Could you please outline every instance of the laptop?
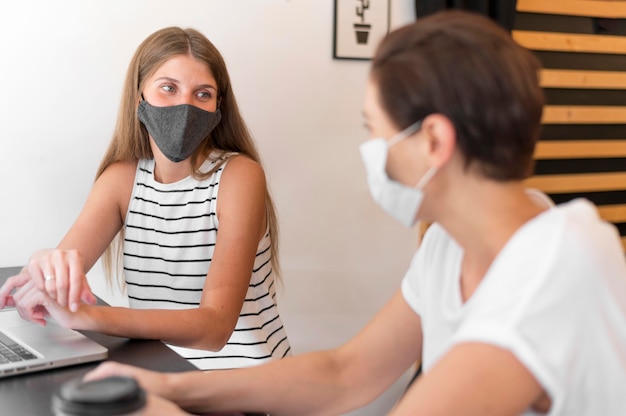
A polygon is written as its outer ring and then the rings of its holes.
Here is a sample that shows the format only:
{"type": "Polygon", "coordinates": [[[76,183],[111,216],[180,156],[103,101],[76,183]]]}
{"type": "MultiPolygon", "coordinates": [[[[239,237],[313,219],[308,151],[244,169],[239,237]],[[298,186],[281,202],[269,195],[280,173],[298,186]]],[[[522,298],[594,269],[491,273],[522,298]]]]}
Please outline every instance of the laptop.
{"type": "Polygon", "coordinates": [[[0,309],[0,378],[78,364],[102,360],[109,354],[107,349],[79,332],[61,326],[49,321],[45,327],[27,321],[21,318],[15,308],[0,309]]]}

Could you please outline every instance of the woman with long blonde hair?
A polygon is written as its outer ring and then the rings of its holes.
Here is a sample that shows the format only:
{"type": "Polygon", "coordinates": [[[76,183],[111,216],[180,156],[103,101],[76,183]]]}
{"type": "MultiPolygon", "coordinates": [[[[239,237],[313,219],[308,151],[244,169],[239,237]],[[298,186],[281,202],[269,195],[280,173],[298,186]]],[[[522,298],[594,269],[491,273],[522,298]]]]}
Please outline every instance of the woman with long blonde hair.
{"type": "Polygon", "coordinates": [[[63,325],[76,329],[91,330],[124,337],[161,339],[201,369],[230,368],[249,366],[290,355],[290,346],[277,309],[275,283],[279,271],[276,215],[256,148],[238,109],[224,60],[213,44],[197,30],[171,27],[156,31],[141,43],[130,63],[125,81],[117,123],[111,142],[98,170],[93,188],[78,219],[56,248],[37,251],[20,274],[9,279],[0,291],[0,307],[16,305],[24,318],[43,324],[48,313],[63,325]],[[127,293],[130,308],[96,306],[85,275],[102,255],[110,284],[116,275],[127,293]]]}

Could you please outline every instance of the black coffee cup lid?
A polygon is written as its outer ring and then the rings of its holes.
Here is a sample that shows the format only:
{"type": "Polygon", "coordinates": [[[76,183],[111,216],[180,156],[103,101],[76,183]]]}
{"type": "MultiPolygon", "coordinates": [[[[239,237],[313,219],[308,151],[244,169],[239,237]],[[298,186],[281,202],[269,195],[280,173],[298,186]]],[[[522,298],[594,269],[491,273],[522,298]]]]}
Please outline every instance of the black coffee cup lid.
{"type": "Polygon", "coordinates": [[[145,404],[145,393],[133,378],[115,376],[92,381],[85,382],[81,379],[71,380],[63,384],[53,397],[52,404],[53,409],[58,413],[69,415],[93,416],[110,415],[123,415],[141,409],[145,404]]]}

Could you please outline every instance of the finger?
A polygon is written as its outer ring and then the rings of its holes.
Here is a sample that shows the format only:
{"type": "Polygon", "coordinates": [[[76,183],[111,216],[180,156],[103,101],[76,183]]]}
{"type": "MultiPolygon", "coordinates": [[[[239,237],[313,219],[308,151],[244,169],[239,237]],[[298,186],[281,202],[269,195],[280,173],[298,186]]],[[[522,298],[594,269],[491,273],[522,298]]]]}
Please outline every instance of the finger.
{"type": "Polygon", "coordinates": [[[44,286],[44,290],[51,298],[56,299],[57,295],[57,289],[56,287],[57,283],[56,279],[56,275],[55,273],[51,271],[52,272],[47,272],[43,274],[44,286]]]}
{"type": "Polygon", "coordinates": [[[54,267],[49,258],[46,256],[40,254],[38,255],[34,255],[29,262],[27,269],[32,281],[39,290],[47,293],[52,299],[56,298],[56,276],[54,267]]]}
{"type": "Polygon", "coordinates": [[[16,306],[15,302],[13,298],[13,296],[7,296],[6,298],[4,307],[14,307],[16,306]]]}
{"type": "Polygon", "coordinates": [[[67,304],[67,293],[69,285],[69,263],[71,259],[67,252],[60,250],[53,250],[46,253],[40,262],[44,273],[46,292],[51,298],[56,300],[61,305],[65,307],[67,304]]]}
{"type": "Polygon", "coordinates": [[[74,259],[71,253],[59,250],[55,250],[52,254],[52,259],[54,268],[55,282],[55,296],[50,296],[54,299],[62,306],[66,307],[68,303],[68,292],[70,285],[70,270],[74,267],[72,263],[74,259]]]}
{"type": "Polygon", "coordinates": [[[171,416],[186,416],[191,414],[185,412],[179,407],[174,403],[168,400],[154,394],[148,393],[146,399],[146,404],[142,414],[149,416],[156,416],[164,414],[167,414],[171,416]]]}
{"type": "MultiPolygon", "coordinates": [[[[84,303],[88,305],[96,305],[98,302],[98,300],[89,287],[88,287],[83,290],[80,300],[84,303]]],[[[78,309],[78,305],[75,305],[77,309],[78,309]]],[[[73,312],[75,312],[74,309],[73,312]]]]}
{"type": "Polygon", "coordinates": [[[22,287],[14,297],[16,309],[22,318],[31,322],[44,326],[46,325],[45,317],[47,316],[46,310],[40,306],[43,301],[45,294],[37,289],[32,282],[29,282],[22,287]]]}
{"type": "Polygon", "coordinates": [[[84,378],[85,381],[89,381],[116,375],[123,376],[132,376],[132,373],[129,372],[124,365],[112,361],[108,361],[101,364],[93,370],[87,373],[84,378]]]}
{"type": "Polygon", "coordinates": [[[85,274],[82,262],[79,256],[74,256],[75,258],[69,264],[69,296],[68,300],[70,309],[74,312],[78,310],[79,303],[84,296],[88,299],[90,299],[87,293],[91,294],[91,290],[85,274]]]}
{"type": "Polygon", "coordinates": [[[1,309],[8,305],[8,300],[11,296],[11,293],[16,289],[22,286],[29,281],[30,277],[27,273],[23,272],[18,275],[8,278],[5,283],[0,289],[0,309],[1,309]]]}
{"type": "Polygon", "coordinates": [[[69,274],[67,265],[62,264],[55,267],[55,292],[56,296],[54,298],[61,306],[66,307],[68,303],[69,278],[69,274]]]}
{"type": "Polygon", "coordinates": [[[94,305],[97,303],[97,299],[95,295],[93,293],[90,288],[85,288],[87,289],[84,289],[82,294],[81,296],[81,300],[85,303],[89,304],[90,305],[94,305]]]}
{"type": "Polygon", "coordinates": [[[37,288],[42,291],[47,291],[46,285],[46,281],[44,276],[53,276],[53,269],[47,256],[43,254],[45,252],[41,251],[34,254],[29,261],[26,270],[29,276],[30,276],[30,280],[34,282],[37,288]]]}
{"type": "Polygon", "coordinates": [[[29,281],[20,287],[16,289],[12,296],[16,304],[19,305],[23,302],[22,301],[28,292],[34,288],[36,289],[32,281],[29,281]]]}
{"type": "Polygon", "coordinates": [[[66,307],[62,307],[59,303],[52,299],[48,297],[44,297],[39,306],[37,306],[45,310],[46,316],[53,320],[57,324],[66,327],[75,329],[75,323],[74,319],[75,315],[69,311],[66,307]]]}

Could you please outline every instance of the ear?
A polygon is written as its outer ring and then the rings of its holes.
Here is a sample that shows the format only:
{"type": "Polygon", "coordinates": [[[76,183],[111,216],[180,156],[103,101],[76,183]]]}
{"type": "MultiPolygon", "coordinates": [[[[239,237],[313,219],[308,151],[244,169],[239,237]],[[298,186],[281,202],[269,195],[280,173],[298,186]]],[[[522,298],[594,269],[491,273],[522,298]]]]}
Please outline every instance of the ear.
{"type": "Polygon", "coordinates": [[[444,115],[439,113],[435,113],[427,116],[422,123],[422,129],[427,137],[429,162],[431,166],[435,166],[438,168],[446,164],[452,157],[456,148],[456,131],[453,124],[449,118],[444,115]]]}

